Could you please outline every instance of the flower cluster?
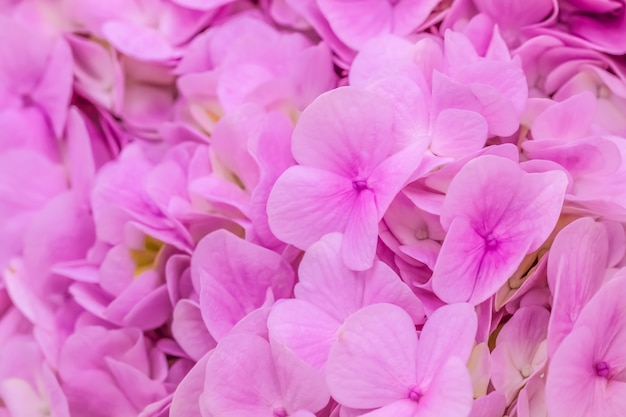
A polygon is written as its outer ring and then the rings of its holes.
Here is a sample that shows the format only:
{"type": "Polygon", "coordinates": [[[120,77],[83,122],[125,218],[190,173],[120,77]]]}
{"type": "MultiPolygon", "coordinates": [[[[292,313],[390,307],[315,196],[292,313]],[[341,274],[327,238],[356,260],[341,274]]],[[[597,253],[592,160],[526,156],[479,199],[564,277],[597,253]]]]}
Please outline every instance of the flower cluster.
{"type": "Polygon", "coordinates": [[[0,1],[0,417],[558,417],[616,417],[626,415],[626,1],[618,0],[5,0],[0,1]]]}

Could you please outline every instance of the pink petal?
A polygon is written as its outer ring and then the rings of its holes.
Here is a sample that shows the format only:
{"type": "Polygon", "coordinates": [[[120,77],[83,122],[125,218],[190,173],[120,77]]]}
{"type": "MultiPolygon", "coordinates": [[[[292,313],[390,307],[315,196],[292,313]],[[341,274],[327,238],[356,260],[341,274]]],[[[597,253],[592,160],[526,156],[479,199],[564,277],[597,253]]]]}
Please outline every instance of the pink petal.
{"type": "Polygon", "coordinates": [[[473,307],[469,304],[462,303],[443,306],[435,311],[429,318],[423,328],[419,341],[417,359],[417,370],[419,377],[427,379],[437,374],[440,368],[451,358],[457,358],[463,363],[467,362],[474,344],[477,328],[477,317],[473,307]]]}
{"type": "Polygon", "coordinates": [[[263,305],[269,292],[275,299],[288,297],[291,293],[293,282],[293,271],[283,258],[274,252],[247,242],[224,230],[219,230],[207,236],[200,241],[192,258],[191,269],[192,276],[198,277],[201,283],[200,304],[204,320],[211,335],[218,341],[226,335],[238,321],[247,314],[263,305]]]}
{"type": "Polygon", "coordinates": [[[342,323],[349,315],[370,304],[383,303],[394,304],[403,308],[413,319],[417,323],[423,322],[424,316],[424,311],[420,301],[400,279],[393,270],[384,263],[376,260],[373,267],[366,271],[359,272],[348,269],[343,262],[340,250],[344,237],[337,233],[333,233],[325,236],[307,250],[300,264],[299,273],[300,280],[294,290],[297,299],[307,301],[334,318],[337,322],[342,323]]]}
{"type": "Polygon", "coordinates": [[[408,314],[398,307],[390,304],[376,304],[364,308],[349,317],[339,331],[338,339],[331,350],[326,367],[327,383],[332,396],[341,404],[353,408],[367,409],[385,406],[391,402],[407,398],[411,384],[416,382],[415,368],[417,340],[413,322],[408,314]]]}
{"type": "Polygon", "coordinates": [[[126,54],[138,59],[148,61],[162,61],[179,57],[181,52],[169,45],[162,34],[156,30],[148,27],[139,27],[123,21],[109,21],[103,25],[102,29],[105,36],[117,49],[126,54]]]}
{"type": "Polygon", "coordinates": [[[271,340],[287,347],[301,359],[320,372],[324,368],[331,348],[337,337],[337,333],[342,323],[329,316],[321,309],[306,301],[298,300],[286,300],[273,306],[267,321],[267,326],[271,340]]]}
{"type": "Polygon", "coordinates": [[[454,157],[459,157],[464,156],[480,149],[483,147],[487,138],[487,124],[484,118],[479,114],[471,111],[454,109],[446,109],[437,115],[432,135],[433,136],[430,148],[435,154],[454,157]]]}
{"type": "Polygon", "coordinates": [[[588,132],[592,122],[594,120],[596,103],[595,96],[589,92],[583,92],[553,105],[539,115],[534,121],[532,125],[532,133],[534,139],[551,139],[570,140],[583,137],[588,132]]]}
{"type": "Polygon", "coordinates": [[[215,347],[216,343],[206,328],[201,313],[199,305],[189,300],[184,299],[179,301],[174,308],[171,327],[172,336],[189,356],[196,361],[203,357],[209,350],[215,347]]]}
{"type": "Polygon", "coordinates": [[[213,352],[209,352],[200,358],[179,384],[174,392],[170,408],[170,415],[175,416],[179,416],[200,417],[200,398],[205,380],[206,372],[206,363],[213,352]]]}
{"type": "Polygon", "coordinates": [[[548,321],[551,315],[545,308],[538,306],[521,307],[504,326],[497,337],[496,346],[492,353],[493,366],[492,377],[492,382],[496,390],[504,394],[508,404],[512,401],[528,378],[543,368],[547,358],[547,345],[548,321]]]}
{"type": "Polygon", "coordinates": [[[564,228],[556,237],[548,255],[548,282],[554,297],[550,319],[550,327],[548,341],[549,354],[553,354],[565,336],[571,331],[581,311],[603,283],[605,272],[608,266],[609,239],[606,229],[601,223],[597,223],[591,218],[586,217],[576,220],[564,228]],[[588,248],[595,248],[591,252],[588,248]]]}
{"type": "Polygon", "coordinates": [[[212,415],[221,415],[225,413],[238,416],[245,416],[272,417],[272,405],[280,400],[280,393],[269,344],[266,340],[254,335],[242,334],[236,334],[224,338],[207,361],[206,373],[209,377],[205,379],[204,389],[201,399],[203,403],[200,407],[205,409],[212,415]]]}
{"type": "Polygon", "coordinates": [[[351,179],[359,176],[367,178],[374,168],[388,156],[394,144],[390,137],[393,123],[393,113],[391,108],[381,103],[384,99],[377,94],[353,87],[342,87],[323,94],[304,110],[293,133],[292,146],[293,155],[299,164],[324,169],[351,179]],[[362,123],[366,119],[369,123],[362,123]]]}
{"type": "Polygon", "coordinates": [[[375,0],[360,0],[347,2],[339,0],[318,0],[319,7],[333,30],[342,41],[352,48],[357,50],[364,45],[367,40],[375,37],[380,34],[390,32],[391,28],[391,5],[386,2],[375,0]]]}
{"type": "Polygon", "coordinates": [[[457,357],[452,357],[440,367],[429,382],[423,396],[420,400],[418,406],[418,413],[414,414],[423,417],[437,417],[442,415],[451,416],[465,416],[469,414],[472,408],[472,389],[470,377],[464,362],[457,357]]]}
{"type": "Polygon", "coordinates": [[[275,343],[271,343],[272,353],[276,371],[277,380],[280,388],[280,392],[285,409],[289,415],[299,410],[306,410],[314,412],[318,412],[328,404],[330,397],[323,376],[307,364],[301,360],[286,347],[275,343]]]}
{"type": "Polygon", "coordinates": [[[350,180],[330,172],[302,166],[288,168],[276,182],[267,202],[268,219],[271,230],[279,239],[303,249],[305,249],[324,235],[331,232],[343,232],[347,226],[357,195],[350,180]],[[324,188],[318,185],[324,183],[324,188]]]}
{"type": "Polygon", "coordinates": [[[417,2],[409,0],[399,0],[392,9],[393,27],[393,33],[401,35],[407,35],[419,27],[426,19],[434,8],[439,4],[439,0],[429,0],[417,2]]]}
{"type": "Polygon", "coordinates": [[[344,263],[348,268],[359,271],[362,271],[370,268],[374,261],[378,239],[378,223],[380,219],[375,199],[375,194],[367,189],[359,192],[354,203],[350,217],[347,223],[342,244],[342,254],[344,263]]]}

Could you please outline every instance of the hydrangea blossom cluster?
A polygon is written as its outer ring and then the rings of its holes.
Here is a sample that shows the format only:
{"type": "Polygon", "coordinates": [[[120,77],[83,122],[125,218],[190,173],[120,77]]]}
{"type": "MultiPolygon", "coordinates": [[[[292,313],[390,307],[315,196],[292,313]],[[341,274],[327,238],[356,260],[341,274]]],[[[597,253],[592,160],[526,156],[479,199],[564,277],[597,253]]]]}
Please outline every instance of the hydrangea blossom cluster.
{"type": "Polygon", "coordinates": [[[616,417],[626,415],[626,1],[618,0],[2,0],[0,14],[0,417],[558,417],[616,417]]]}

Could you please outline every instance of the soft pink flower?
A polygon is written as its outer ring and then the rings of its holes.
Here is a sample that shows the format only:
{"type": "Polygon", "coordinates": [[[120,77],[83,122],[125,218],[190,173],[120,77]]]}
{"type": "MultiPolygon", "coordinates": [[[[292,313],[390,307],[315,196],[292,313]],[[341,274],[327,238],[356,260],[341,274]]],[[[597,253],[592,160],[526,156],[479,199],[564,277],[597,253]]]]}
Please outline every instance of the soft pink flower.
{"type": "Polygon", "coordinates": [[[419,142],[392,154],[395,139],[392,133],[394,117],[390,108],[380,104],[385,102],[381,96],[353,87],[343,87],[322,95],[304,111],[294,132],[292,146],[294,157],[300,165],[287,169],[276,182],[268,201],[268,214],[270,227],[277,237],[302,249],[306,248],[329,232],[343,232],[345,236],[342,246],[343,259],[348,267],[358,270],[368,269],[373,263],[376,248],[378,224],[392,200],[417,168],[423,154],[424,142],[419,142]],[[317,186],[321,182],[325,183],[324,187],[317,186]],[[364,125],[363,120],[370,121],[364,125]]]}

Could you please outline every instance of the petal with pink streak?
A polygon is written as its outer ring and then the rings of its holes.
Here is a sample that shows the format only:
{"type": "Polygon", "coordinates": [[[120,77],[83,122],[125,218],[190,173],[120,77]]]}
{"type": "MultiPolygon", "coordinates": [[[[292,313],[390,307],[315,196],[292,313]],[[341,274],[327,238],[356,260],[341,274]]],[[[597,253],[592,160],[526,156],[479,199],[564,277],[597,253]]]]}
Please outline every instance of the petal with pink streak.
{"type": "Polygon", "coordinates": [[[411,317],[399,307],[389,304],[376,304],[364,308],[350,316],[339,330],[338,339],[331,350],[326,368],[327,382],[331,394],[340,404],[353,408],[364,409],[382,407],[395,401],[408,398],[410,388],[417,380],[415,372],[417,337],[411,317]]]}

